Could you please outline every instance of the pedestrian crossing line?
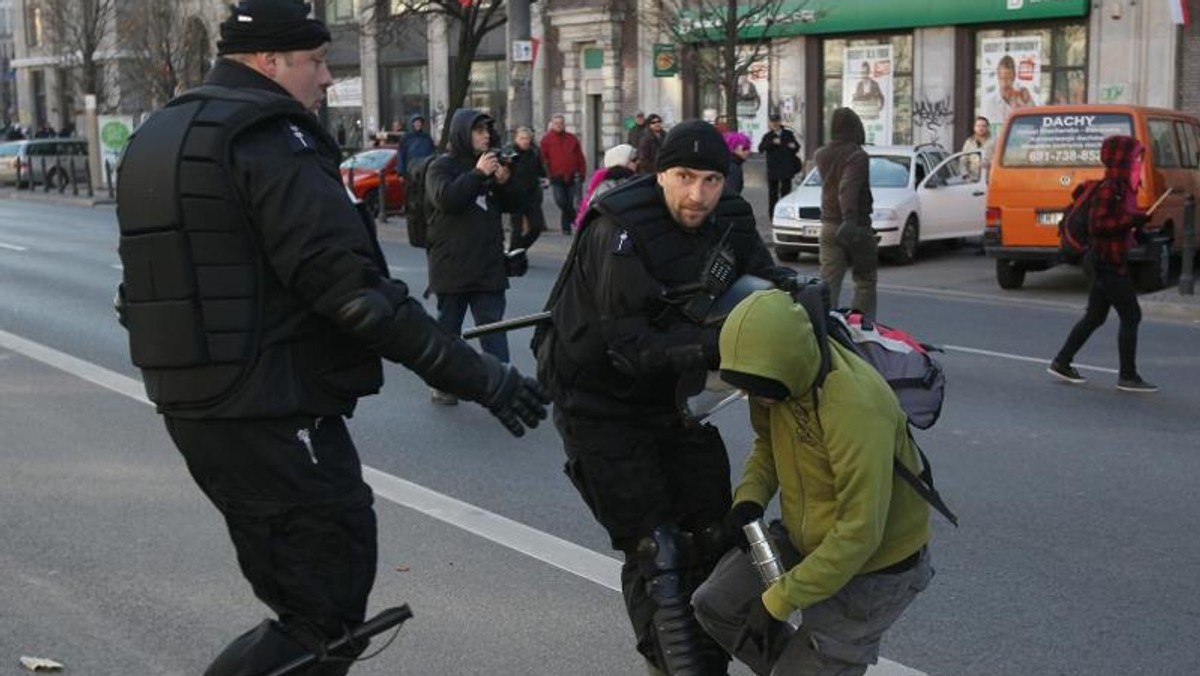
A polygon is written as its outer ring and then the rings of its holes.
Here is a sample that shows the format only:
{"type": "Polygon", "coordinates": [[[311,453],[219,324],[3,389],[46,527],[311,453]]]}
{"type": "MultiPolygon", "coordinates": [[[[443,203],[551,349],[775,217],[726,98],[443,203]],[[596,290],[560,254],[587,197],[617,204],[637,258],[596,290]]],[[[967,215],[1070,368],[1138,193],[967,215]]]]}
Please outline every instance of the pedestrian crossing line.
{"type": "MultiPolygon", "coordinates": [[[[620,561],[444,494],[432,490],[374,468],[363,465],[364,478],[377,496],[453,526],[597,584],[613,591],[620,592],[620,561]]],[[[144,394],[143,384],[138,380],[109,370],[65,353],[0,329],[0,347],[82,379],[143,404],[153,405],[144,394]]],[[[922,672],[882,658],[867,671],[867,676],[927,676],[922,672]]]]}

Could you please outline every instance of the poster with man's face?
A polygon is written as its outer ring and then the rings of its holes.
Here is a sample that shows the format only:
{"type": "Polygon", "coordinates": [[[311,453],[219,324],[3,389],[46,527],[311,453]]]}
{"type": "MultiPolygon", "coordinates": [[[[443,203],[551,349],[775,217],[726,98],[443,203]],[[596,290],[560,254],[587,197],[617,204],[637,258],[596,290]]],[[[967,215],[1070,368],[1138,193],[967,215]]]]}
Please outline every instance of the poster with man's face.
{"type": "Polygon", "coordinates": [[[980,70],[978,81],[979,114],[987,118],[994,132],[1000,127],[1012,110],[1023,107],[1037,105],[1044,100],[1041,84],[1041,53],[1042,41],[1040,36],[985,38],[980,40],[980,70]]]}
{"type": "Polygon", "coordinates": [[[738,130],[750,137],[754,148],[768,128],[769,100],[769,63],[765,58],[752,64],[745,75],[740,77],[736,88],[737,104],[738,130]]]}
{"type": "Polygon", "coordinates": [[[853,109],[863,121],[867,144],[885,145],[892,143],[893,115],[893,53],[891,45],[872,45],[868,46],[847,47],[844,52],[844,63],[842,106],[853,109]]]}

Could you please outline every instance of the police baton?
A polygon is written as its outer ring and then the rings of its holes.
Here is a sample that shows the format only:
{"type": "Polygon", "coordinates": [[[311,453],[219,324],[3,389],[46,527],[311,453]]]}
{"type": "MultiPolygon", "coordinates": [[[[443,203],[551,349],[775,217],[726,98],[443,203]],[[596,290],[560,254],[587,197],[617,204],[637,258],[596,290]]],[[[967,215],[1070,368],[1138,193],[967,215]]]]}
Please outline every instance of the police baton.
{"type": "Polygon", "coordinates": [[[545,311],[537,313],[477,326],[462,332],[463,339],[470,339],[493,333],[510,331],[551,321],[551,311],[545,311]]]}
{"type": "MultiPolygon", "coordinates": [[[[414,615],[406,604],[401,606],[383,610],[379,614],[350,631],[345,635],[329,642],[323,650],[327,653],[332,652],[352,642],[369,638],[389,629],[402,624],[414,615]]],[[[320,660],[316,654],[308,653],[291,661],[284,665],[269,672],[263,676],[290,676],[298,673],[320,660]]]]}

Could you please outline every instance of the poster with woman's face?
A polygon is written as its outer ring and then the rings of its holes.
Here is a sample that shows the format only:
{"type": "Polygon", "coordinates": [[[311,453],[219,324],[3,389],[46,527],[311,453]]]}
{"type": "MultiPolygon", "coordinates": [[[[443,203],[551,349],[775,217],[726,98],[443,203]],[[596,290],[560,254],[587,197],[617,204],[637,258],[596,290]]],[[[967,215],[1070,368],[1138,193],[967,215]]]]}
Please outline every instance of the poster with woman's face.
{"type": "Polygon", "coordinates": [[[980,72],[978,81],[980,108],[979,114],[987,118],[994,131],[998,129],[1012,110],[1028,106],[1039,105],[1044,99],[1044,94],[1041,90],[1041,54],[1042,40],[1040,36],[985,38],[980,41],[980,72]]]}
{"type": "Polygon", "coordinates": [[[892,98],[893,82],[893,55],[891,44],[849,47],[844,50],[843,71],[842,105],[854,110],[862,120],[868,144],[892,144],[893,102],[892,98]]]}

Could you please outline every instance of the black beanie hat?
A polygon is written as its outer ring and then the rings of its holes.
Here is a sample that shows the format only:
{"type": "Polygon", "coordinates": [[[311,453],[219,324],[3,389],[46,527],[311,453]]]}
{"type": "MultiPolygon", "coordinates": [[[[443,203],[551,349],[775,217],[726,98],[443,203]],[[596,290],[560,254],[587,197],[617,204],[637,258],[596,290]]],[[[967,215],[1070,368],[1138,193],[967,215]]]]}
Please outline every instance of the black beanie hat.
{"type": "Polygon", "coordinates": [[[282,52],[314,49],[331,40],[331,33],[322,21],[309,18],[311,5],[300,0],[242,0],[236,5],[230,5],[231,16],[220,24],[220,39],[217,46],[218,55],[264,52],[282,52]]]}
{"type": "Polygon", "coordinates": [[[751,396],[771,399],[777,401],[784,401],[790,397],[790,392],[787,386],[777,380],[753,374],[725,369],[720,369],[720,379],[744,391],[751,396]]]}
{"type": "Polygon", "coordinates": [[[681,167],[718,172],[725,176],[729,167],[729,150],[722,136],[713,125],[702,120],[689,120],[675,125],[666,136],[657,156],[657,170],[661,171],[674,167],[681,167]]]}

